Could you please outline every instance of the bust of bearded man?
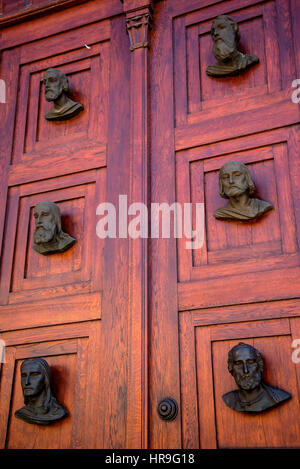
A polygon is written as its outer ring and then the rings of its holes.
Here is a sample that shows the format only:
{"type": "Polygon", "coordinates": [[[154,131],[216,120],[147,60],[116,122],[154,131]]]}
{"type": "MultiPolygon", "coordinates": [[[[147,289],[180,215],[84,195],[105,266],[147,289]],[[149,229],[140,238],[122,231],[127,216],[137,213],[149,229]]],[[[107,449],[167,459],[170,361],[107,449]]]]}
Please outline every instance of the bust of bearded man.
{"type": "Polygon", "coordinates": [[[70,248],[77,240],[63,231],[61,224],[61,216],[59,208],[54,202],[45,201],[37,204],[34,208],[35,229],[33,237],[34,239],[33,249],[39,253],[46,255],[46,254],[59,253],[63,252],[70,248]]]}
{"type": "Polygon", "coordinates": [[[224,15],[219,15],[214,21],[211,28],[211,34],[214,45],[213,46],[213,51],[214,55],[217,60],[216,64],[208,66],[206,71],[207,75],[214,77],[221,77],[237,75],[241,73],[251,66],[258,63],[259,59],[256,55],[244,54],[237,49],[240,38],[240,32],[237,24],[231,17],[224,15]]]}
{"type": "Polygon", "coordinates": [[[70,99],[68,95],[69,91],[69,84],[67,76],[61,71],[50,67],[44,74],[43,82],[45,87],[45,97],[47,101],[54,101],[54,106],[44,116],[46,120],[53,121],[60,121],[69,119],[75,116],[84,109],[83,105],[70,99]]]}
{"type": "Polygon", "coordinates": [[[246,165],[239,161],[229,161],[222,166],[219,172],[219,184],[220,196],[229,200],[226,206],[217,209],[214,214],[216,219],[225,220],[237,220],[242,221],[253,220],[263,215],[274,208],[272,204],[266,201],[256,198],[251,197],[255,190],[255,186],[253,182],[249,171],[246,165]]]}
{"type": "Polygon", "coordinates": [[[264,367],[264,362],[259,351],[249,344],[241,342],[231,349],[228,354],[228,370],[233,376],[238,387],[238,389],[228,392],[222,396],[223,400],[227,406],[239,412],[249,412],[258,413],[274,407],[291,398],[290,393],[278,388],[273,387],[265,383],[262,378],[264,367]]]}

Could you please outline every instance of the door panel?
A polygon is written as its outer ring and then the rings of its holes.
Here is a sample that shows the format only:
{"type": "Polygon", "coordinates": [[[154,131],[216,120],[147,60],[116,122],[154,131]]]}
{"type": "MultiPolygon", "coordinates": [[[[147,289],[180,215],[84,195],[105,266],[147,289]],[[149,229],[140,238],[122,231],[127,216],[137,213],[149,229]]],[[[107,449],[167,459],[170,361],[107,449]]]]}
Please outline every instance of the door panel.
{"type": "Polygon", "coordinates": [[[153,407],[164,394],[179,400],[181,429],[174,422],[162,423],[152,409],[151,447],[173,447],[175,441],[185,448],[296,447],[300,444],[299,427],[293,416],[299,414],[298,370],[291,357],[291,342],[299,336],[291,324],[298,324],[300,258],[299,253],[299,107],[291,101],[292,82],[299,72],[299,53],[294,49],[296,30],[293,21],[299,17],[299,9],[294,2],[273,0],[258,3],[252,0],[220,2],[191,0],[186,2],[166,2],[156,6],[156,31],[152,45],[152,187],[152,200],[192,204],[191,225],[196,228],[196,204],[204,204],[204,242],[201,248],[191,250],[186,248],[186,238],[174,240],[161,240],[160,248],[152,239],[152,330],[159,329],[159,336],[152,336],[151,386],[153,407]],[[292,393],[292,399],[275,409],[257,416],[238,413],[227,407],[221,397],[236,386],[227,368],[228,349],[242,340],[259,348],[265,360],[265,380],[271,384],[292,393]],[[256,186],[254,197],[271,202],[275,208],[254,222],[221,221],[214,218],[214,211],[225,204],[219,193],[218,174],[222,164],[232,160],[245,162],[256,186]],[[206,74],[206,67],[215,62],[210,33],[212,21],[220,14],[229,15],[238,22],[241,38],[239,50],[259,56],[260,62],[239,76],[213,79],[206,74]],[[177,279],[168,271],[177,255],[177,279]],[[177,287],[177,308],[172,300],[175,283],[177,287]],[[170,47],[173,51],[173,63],[168,53],[170,47]],[[162,259],[168,249],[169,260],[162,259]],[[285,431],[292,419],[291,431],[285,431]],[[173,84],[171,91],[164,83],[173,84]],[[160,63],[166,64],[162,73],[160,63]],[[179,330],[179,347],[176,339],[179,330]]]}
{"type": "Polygon", "coordinates": [[[103,243],[95,237],[95,206],[105,200],[105,168],[78,173],[68,176],[14,186],[9,192],[6,236],[4,246],[1,290],[2,312],[2,321],[7,321],[8,329],[73,321],[75,316],[79,320],[100,318],[101,298],[99,290],[103,280],[103,243]],[[34,230],[33,208],[39,201],[47,200],[57,203],[61,211],[64,230],[77,239],[76,245],[62,255],[42,256],[32,249],[33,230],[34,230]],[[24,317],[24,302],[29,302],[36,314],[31,319],[24,317]],[[55,317],[48,314],[50,297],[53,310],[57,310],[55,317]],[[78,309],[84,299],[88,300],[87,308],[78,309]],[[9,318],[14,312],[14,323],[9,325],[9,318]],[[66,293],[68,297],[67,305],[65,299],[66,293]]]}
{"type": "Polygon", "coordinates": [[[52,8],[52,1],[33,1],[20,18],[32,18],[13,25],[11,16],[22,8],[21,2],[2,2],[1,76],[7,84],[7,105],[1,108],[0,239],[1,250],[0,309],[1,338],[6,344],[6,361],[0,369],[0,441],[3,448],[71,448],[181,448],[300,447],[299,368],[291,359],[291,341],[300,337],[299,318],[300,286],[299,107],[291,101],[292,81],[300,75],[300,53],[296,38],[300,27],[300,11],[297,0],[225,0],[169,0],[165,1],[117,0],[64,1],[52,8]],[[194,204],[190,220],[195,229],[195,204],[204,203],[204,244],[200,249],[186,250],[186,239],[99,239],[96,234],[96,208],[102,201],[118,205],[121,194],[128,196],[128,202],[194,204]],[[227,351],[241,340],[258,347],[265,361],[265,382],[291,392],[292,398],[277,408],[260,415],[242,415],[226,407],[221,396],[235,387],[227,368],[227,351]],[[15,419],[14,413],[23,403],[20,381],[20,364],[24,358],[43,357],[51,364],[55,394],[69,412],[68,418],[44,429],[15,419]],[[256,185],[255,196],[273,204],[274,209],[255,222],[216,221],[212,213],[224,203],[218,192],[218,171],[230,159],[246,163],[256,185]],[[241,33],[240,50],[259,56],[260,62],[239,76],[217,79],[206,76],[206,67],[215,61],[209,32],[213,19],[220,14],[230,15],[238,22],[241,33]],[[41,257],[32,248],[34,205],[45,199],[59,204],[64,229],[78,240],[66,253],[41,257]],[[85,106],[83,111],[68,122],[49,122],[43,117],[52,105],[45,101],[42,80],[46,68],[60,68],[69,77],[71,97],[85,106]],[[158,403],[167,396],[176,400],[179,407],[177,419],[163,422],[157,411],[158,403]],[[147,48],[152,6],[153,18],[150,53],[147,48]],[[43,15],[27,16],[37,6],[44,5],[43,15]]]}
{"type": "Polygon", "coordinates": [[[121,1],[88,2],[83,11],[79,6],[47,16],[32,19],[30,32],[26,22],[3,29],[1,76],[7,84],[7,106],[1,108],[1,118],[4,125],[1,129],[1,219],[4,223],[1,265],[0,298],[0,318],[1,338],[6,344],[6,361],[1,367],[0,394],[1,446],[8,448],[92,448],[126,447],[126,439],[133,439],[139,428],[126,429],[126,394],[119,391],[126,388],[128,376],[127,369],[128,348],[127,330],[129,322],[127,311],[127,240],[114,248],[96,235],[96,208],[103,202],[117,200],[120,193],[128,194],[128,130],[130,126],[129,99],[123,92],[130,84],[130,51],[121,1]],[[28,424],[14,417],[14,412],[24,404],[20,380],[20,366],[23,359],[32,357],[44,357],[51,367],[55,395],[68,411],[67,418],[46,427],[28,424]],[[63,230],[78,240],[67,252],[42,256],[32,249],[34,224],[33,207],[42,200],[54,201],[61,210],[63,230]],[[84,105],[84,110],[70,121],[50,122],[43,117],[52,105],[45,100],[42,78],[48,67],[59,68],[69,77],[70,97],[84,105]],[[120,284],[123,290],[118,305],[110,296],[117,297],[120,284]],[[121,257],[124,263],[122,268],[118,262],[121,257]],[[117,272],[108,272],[115,265],[117,272]],[[117,327],[111,325],[116,320],[117,327]]]}
{"type": "Polygon", "coordinates": [[[96,223],[95,214],[97,205],[105,200],[106,151],[107,147],[110,51],[110,21],[106,20],[90,27],[90,25],[39,41],[3,53],[3,64],[4,76],[13,55],[17,54],[19,59],[15,64],[16,75],[14,79],[19,83],[16,99],[15,126],[11,148],[7,140],[6,154],[11,156],[8,179],[8,205],[1,277],[1,297],[3,320],[13,312],[23,313],[22,303],[30,301],[32,308],[39,313],[28,323],[26,317],[19,324],[18,313],[11,328],[27,327],[44,323],[43,316],[48,317],[46,324],[53,324],[69,322],[67,315],[61,313],[64,308],[66,293],[73,306],[69,311],[72,322],[76,316],[78,320],[95,319],[100,318],[100,291],[103,287],[103,242],[96,237],[95,229],[96,223]],[[33,207],[43,199],[57,203],[61,211],[64,229],[78,240],[73,248],[62,255],[42,256],[32,250],[33,220],[33,207]],[[48,67],[56,67],[65,72],[69,80],[71,97],[84,105],[84,111],[70,121],[50,122],[43,117],[53,103],[47,103],[43,95],[42,76],[48,67]],[[60,311],[61,319],[49,317],[47,313],[49,306],[49,298],[59,298],[52,301],[52,308],[60,311]],[[78,307],[86,298],[88,306],[80,311],[78,307]],[[89,46],[85,47],[82,43],[83,34],[89,46]]]}
{"type": "Polygon", "coordinates": [[[285,319],[227,324],[201,327],[196,313],[189,312],[182,315],[180,322],[181,354],[182,362],[182,401],[183,423],[183,441],[184,447],[218,448],[295,447],[299,446],[300,434],[299,420],[290,417],[299,414],[299,390],[298,381],[299,370],[291,360],[291,342],[299,335],[299,319],[285,319]],[[256,415],[237,412],[227,407],[221,396],[237,387],[227,368],[227,357],[229,350],[241,340],[257,348],[261,353],[265,363],[265,372],[263,377],[268,384],[288,391],[293,396],[289,401],[275,409],[256,415]],[[186,381],[190,383],[188,389],[185,385],[186,381]],[[201,431],[199,439],[198,425],[201,431]]]}
{"type": "Polygon", "coordinates": [[[90,423],[94,418],[91,413],[97,404],[99,389],[98,375],[93,372],[93,364],[97,357],[97,336],[99,332],[99,323],[80,323],[67,326],[57,326],[46,328],[42,332],[38,328],[30,330],[5,333],[2,336],[6,343],[6,362],[3,367],[1,381],[1,395],[0,399],[1,411],[1,445],[7,448],[41,449],[54,448],[85,448],[91,446],[93,439],[90,423]],[[46,427],[28,424],[14,417],[14,412],[22,407],[24,403],[20,380],[20,366],[23,360],[34,357],[41,357],[46,359],[51,368],[52,388],[59,403],[66,408],[68,415],[61,421],[46,427]]]}
{"type": "Polygon", "coordinates": [[[238,142],[228,141],[224,145],[211,144],[207,155],[207,147],[177,153],[177,186],[178,200],[182,203],[205,203],[205,219],[206,225],[204,246],[192,253],[184,249],[185,241],[179,248],[179,274],[182,281],[191,279],[195,280],[225,275],[231,272],[236,275],[251,270],[266,270],[271,268],[269,257],[278,265],[285,267],[289,255],[298,252],[297,234],[299,229],[299,222],[297,218],[298,194],[295,174],[297,163],[294,157],[298,150],[298,127],[268,132],[243,139],[238,142]],[[225,203],[218,193],[218,173],[221,166],[232,159],[246,163],[256,186],[256,196],[272,203],[274,209],[257,222],[243,223],[223,223],[213,217],[214,211],[225,203]],[[257,264],[257,258],[261,258],[261,262],[257,264]],[[230,262],[230,270],[227,269],[230,262]]]}

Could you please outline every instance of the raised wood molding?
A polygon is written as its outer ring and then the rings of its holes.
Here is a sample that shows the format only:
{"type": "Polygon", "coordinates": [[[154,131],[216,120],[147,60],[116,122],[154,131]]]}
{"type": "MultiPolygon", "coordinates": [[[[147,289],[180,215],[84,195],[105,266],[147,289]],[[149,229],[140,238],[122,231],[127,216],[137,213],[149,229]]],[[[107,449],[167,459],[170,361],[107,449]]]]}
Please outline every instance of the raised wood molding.
{"type": "Polygon", "coordinates": [[[28,6],[22,10],[16,13],[5,16],[0,10],[0,26],[6,26],[27,20],[39,15],[50,13],[76,5],[86,2],[90,0],[56,0],[46,5],[36,7],[32,7],[28,6]]]}
{"type": "MultiPolygon", "coordinates": [[[[149,261],[148,256],[148,239],[137,238],[133,239],[129,238],[129,308],[128,329],[130,346],[127,397],[127,448],[147,448],[148,444],[148,282],[149,261]]],[[[130,173],[129,203],[139,202],[149,206],[149,110],[148,102],[149,60],[148,54],[150,21],[151,23],[152,2],[141,0],[124,0],[124,11],[126,15],[126,25],[130,40],[131,60],[131,73],[130,94],[131,98],[130,127],[130,155],[129,159],[130,173]]]]}

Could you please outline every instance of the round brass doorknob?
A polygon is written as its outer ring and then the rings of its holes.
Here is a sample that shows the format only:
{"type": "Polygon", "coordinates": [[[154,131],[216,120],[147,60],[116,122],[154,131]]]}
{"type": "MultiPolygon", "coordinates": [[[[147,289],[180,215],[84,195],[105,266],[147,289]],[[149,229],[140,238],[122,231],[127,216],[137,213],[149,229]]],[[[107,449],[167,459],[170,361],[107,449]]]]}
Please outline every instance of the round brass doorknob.
{"type": "Polygon", "coordinates": [[[157,409],[159,415],[161,419],[168,421],[174,420],[176,417],[178,413],[178,407],[177,403],[174,399],[170,398],[165,398],[159,402],[157,409]]]}

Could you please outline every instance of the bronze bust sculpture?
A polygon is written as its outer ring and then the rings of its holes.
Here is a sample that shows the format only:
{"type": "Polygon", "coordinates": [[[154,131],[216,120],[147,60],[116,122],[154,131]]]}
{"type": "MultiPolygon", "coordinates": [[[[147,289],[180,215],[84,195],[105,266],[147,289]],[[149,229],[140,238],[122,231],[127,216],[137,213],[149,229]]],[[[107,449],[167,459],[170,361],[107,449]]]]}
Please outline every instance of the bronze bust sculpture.
{"type": "Polygon", "coordinates": [[[50,384],[50,368],[47,362],[41,358],[31,358],[23,361],[21,368],[21,382],[23,393],[25,406],[15,412],[16,417],[28,423],[42,425],[48,425],[57,421],[63,418],[67,415],[67,412],[62,405],[58,403],[52,392],[50,384]]]}
{"type": "Polygon", "coordinates": [[[237,161],[231,161],[224,164],[219,171],[219,182],[220,196],[229,200],[227,205],[216,210],[214,214],[215,218],[219,219],[244,221],[256,219],[274,208],[273,205],[268,202],[258,199],[250,197],[255,190],[255,186],[251,178],[248,168],[244,163],[237,161]]]}
{"type": "Polygon", "coordinates": [[[238,25],[233,19],[225,15],[219,15],[214,21],[211,28],[211,34],[214,45],[213,46],[213,51],[214,55],[217,60],[216,64],[208,66],[206,71],[207,75],[214,77],[220,77],[231,76],[239,74],[246,70],[249,67],[259,62],[259,59],[256,55],[244,54],[237,49],[240,38],[240,33],[238,25]]]}
{"type": "Polygon", "coordinates": [[[264,368],[264,363],[259,351],[250,345],[241,342],[229,351],[228,356],[228,370],[233,376],[239,389],[226,393],[222,397],[227,406],[239,412],[260,412],[273,407],[290,398],[291,396],[288,392],[265,384],[262,379],[262,375],[264,368]]]}
{"type": "Polygon", "coordinates": [[[76,242],[76,239],[72,237],[67,233],[63,232],[61,224],[61,216],[59,208],[54,202],[45,201],[37,204],[34,208],[34,216],[36,225],[33,237],[34,238],[33,249],[39,253],[44,255],[48,254],[65,252],[68,249],[76,242]]]}
{"type": "Polygon", "coordinates": [[[75,102],[68,97],[69,87],[67,76],[61,71],[53,68],[50,68],[45,72],[43,82],[45,86],[45,97],[47,101],[54,101],[54,107],[45,114],[45,119],[52,121],[58,121],[70,119],[78,114],[84,109],[83,105],[81,103],[75,102]]]}

